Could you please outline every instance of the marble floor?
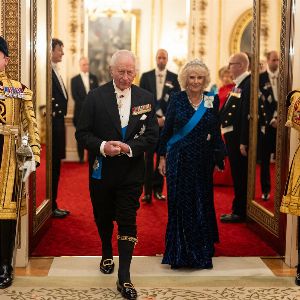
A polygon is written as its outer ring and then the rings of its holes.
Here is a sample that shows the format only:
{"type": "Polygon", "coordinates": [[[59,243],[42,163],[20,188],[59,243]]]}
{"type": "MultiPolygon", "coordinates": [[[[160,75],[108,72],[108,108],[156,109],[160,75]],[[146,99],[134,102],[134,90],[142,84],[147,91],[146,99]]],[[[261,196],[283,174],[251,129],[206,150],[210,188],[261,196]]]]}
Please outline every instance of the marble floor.
{"type": "MultiPolygon", "coordinates": [[[[217,257],[213,259],[214,268],[210,270],[172,270],[167,266],[160,264],[161,257],[134,257],[131,270],[132,280],[138,290],[139,300],[172,300],[186,299],[229,300],[255,299],[262,300],[300,300],[300,288],[294,285],[295,269],[287,267],[281,258],[237,257],[217,257]]],[[[0,300],[44,299],[51,300],[67,300],[122,299],[115,287],[117,271],[110,275],[104,275],[98,271],[99,257],[58,257],[54,258],[31,258],[27,268],[17,268],[15,280],[13,286],[5,290],[0,290],[0,300]]],[[[114,257],[116,264],[118,263],[118,257],[114,257]]]]}

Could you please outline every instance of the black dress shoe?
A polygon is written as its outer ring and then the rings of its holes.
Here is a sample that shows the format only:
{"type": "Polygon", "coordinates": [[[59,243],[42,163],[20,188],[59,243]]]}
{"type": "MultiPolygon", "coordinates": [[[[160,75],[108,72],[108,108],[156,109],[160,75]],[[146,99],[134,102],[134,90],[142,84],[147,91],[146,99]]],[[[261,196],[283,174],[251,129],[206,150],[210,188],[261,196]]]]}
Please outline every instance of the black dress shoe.
{"type": "Polygon", "coordinates": [[[152,199],[151,201],[151,196],[152,195],[146,194],[142,197],[142,202],[147,203],[151,203],[152,199]]]}
{"type": "Polygon", "coordinates": [[[11,266],[7,265],[3,265],[2,268],[2,274],[0,276],[0,289],[4,289],[10,286],[12,286],[11,285],[13,281],[12,270],[13,270],[11,266]]]}
{"type": "Polygon", "coordinates": [[[104,274],[109,274],[113,273],[114,269],[114,264],[113,259],[102,259],[100,263],[100,268],[99,266],[100,271],[104,274]]]}
{"type": "Polygon", "coordinates": [[[262,200],[266,201],[270,198],[270,194],[267,192],[265,193],[263,193],[261,197],[262,200]]]}
{"type": "Polygon", "coordinates": [[[137,299],[137,292],[134,287],[132,283],[122,283],[122,284],[118,281],[116,282],[117,288],[117,289],[125,299],[128,299],[133,300],[137,299]]]}
{"type": "Polygon", "coordinates": [[[226,214],[222,215],[220,219],[222,223],[240,223],[245,221],[246,220],[238,215],[231,213],[233,214],[226,214]]]}
{"type": "Polygon", "coordinates": [[[52,214],[53,217],[58,218],[63,218],[67,216],[68,214],[64,211],[57,209],[55,209],[52,214]]]}
{"type": "Polygon", "coordinates": [[[65,213],[68,215],[70,214],[70,211],[63,209],[57,208],[58,211],[65,213]]]}
{"type": "Polygon", "coordinates": [[[300,286],[300,272],[297,272],[295,279],[295,284],[298,286],[300,286]]]}
{"type": "Polygon", "coordinates": [[[155,191],[154,196],[157,200],[165,201],[166,200],[166,196],[164,195],[160,192],[156,192],[155,191]]]}

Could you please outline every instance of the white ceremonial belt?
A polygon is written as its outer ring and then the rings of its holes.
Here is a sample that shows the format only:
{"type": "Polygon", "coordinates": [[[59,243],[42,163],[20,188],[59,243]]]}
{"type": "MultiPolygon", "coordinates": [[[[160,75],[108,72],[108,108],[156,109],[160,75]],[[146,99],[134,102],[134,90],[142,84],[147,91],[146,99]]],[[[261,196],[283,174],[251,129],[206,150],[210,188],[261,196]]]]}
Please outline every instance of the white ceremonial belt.
{"type": "Polygon", "coordinates": [[[221,127],[221,133],[224,134],[230,132],[234,131],[233,130],[233,126],[229,126],[225,127],[221,127]]]}

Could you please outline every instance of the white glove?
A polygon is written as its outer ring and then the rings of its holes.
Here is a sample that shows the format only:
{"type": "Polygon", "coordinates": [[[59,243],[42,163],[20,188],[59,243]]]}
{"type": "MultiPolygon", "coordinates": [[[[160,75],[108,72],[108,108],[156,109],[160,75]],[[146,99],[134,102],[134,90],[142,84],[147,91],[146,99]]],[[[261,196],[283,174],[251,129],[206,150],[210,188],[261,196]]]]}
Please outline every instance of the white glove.
{"type": "Polygon", "coordinates": [[[36,170],[36,164],[35,162],[33,153],[31,147],[29,147],[31,154],[31,159],[26,160],[23,165],[19,168],[21,171],[24,170],[23,177],[22,181],[25,182],[28,178],[30,174],[36,170]]]}

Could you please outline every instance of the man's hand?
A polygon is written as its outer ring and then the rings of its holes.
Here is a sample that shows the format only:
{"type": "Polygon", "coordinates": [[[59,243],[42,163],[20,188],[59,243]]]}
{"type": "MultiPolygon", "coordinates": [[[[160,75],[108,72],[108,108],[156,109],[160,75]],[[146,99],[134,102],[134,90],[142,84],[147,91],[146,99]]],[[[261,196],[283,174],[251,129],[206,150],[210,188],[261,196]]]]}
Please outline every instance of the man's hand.
{"type": "Polygon", "coordinates": [[[247,156],[247,145],[240,144],[240,151],[243,156],[247,156]]]}
{"type": "Polygon", "coordinates": [[[126,153],[124,154],[130,153],[130,149],[128,145],[122,142],[119,142],[119,146],[121,149],[121,153],[126,153]]]}
{"type": "Polygon", "coordinates": [[[119,155],[121,153],[121,149],[120,144],[122,142],[116,141],[109,141],[105,143],[104,147],[104,151],[105,155],[107,155],[113,157],[119,155]]]}
{"type": "Polygon", "coordinates": [[[272,121],[270,123],[270,124],[273,128],[277,128],[277,118],[276,118],[272,119],[272,121]]]}
{"type": "Polygon", "coordinates": [[[166,161],[165,157],[161,156],[160,159],[158,168],[159,172],[162,176],[166,176],[166,161]]]}
{"type": "Polygon", "coordinates": [[[157,119],[159,127],[163,127],[165,122],[165,117],[158,117],[157,119]]]}

